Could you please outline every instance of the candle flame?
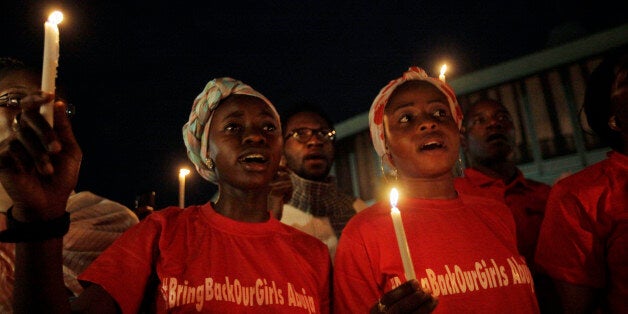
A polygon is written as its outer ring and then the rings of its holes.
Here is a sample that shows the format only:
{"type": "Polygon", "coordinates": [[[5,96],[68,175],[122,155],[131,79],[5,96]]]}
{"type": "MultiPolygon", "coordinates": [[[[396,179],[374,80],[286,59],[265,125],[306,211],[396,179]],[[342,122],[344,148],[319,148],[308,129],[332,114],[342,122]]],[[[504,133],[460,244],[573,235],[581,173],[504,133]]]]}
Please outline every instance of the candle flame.
{"type": "Polygon", "coordinates": [[[447,65],[445,64],[443,64],[440,71],[440,75],[441,77],[444,76],[447,69],[447,65]]]}
{"type": "Polygon", "coordinates": [[[54,12],[50,14],[48,18],[48,22],[49,22],[56,25],[62,22],[63,18],[63,16],[62,12],[58,11],[54,11],[54,12]]]}
{"type": "Polygon", "coordinates": [[[390,194],[390,200],[391,206],[393,209],[397,207],[396,206],[398,201],[399,196],[398,192],[396,188],[392,188],[390,194]]]}
{"type": "Polygon", "coordinates": [[[179,175],[180,177],[184,177],[188,175],[190,172],[190,170],[183,168],[182,167],[179,171],[179,175]]]}

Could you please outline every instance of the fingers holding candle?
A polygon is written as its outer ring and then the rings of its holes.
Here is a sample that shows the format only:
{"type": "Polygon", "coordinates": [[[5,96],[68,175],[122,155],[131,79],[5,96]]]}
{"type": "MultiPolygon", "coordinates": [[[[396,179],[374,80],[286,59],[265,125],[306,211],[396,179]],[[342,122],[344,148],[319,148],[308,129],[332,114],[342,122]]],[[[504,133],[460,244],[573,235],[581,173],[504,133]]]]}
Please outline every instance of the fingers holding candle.
{"type": "Polygon", "coordinates": [[[398,287],[384,294],[372,308],[371,306],[370,313],[431,313],[436,307],[439,300],[430,293],[422,290],[417,280],[411,280],[404,283],[398,287]]]}
{"type": "Polygon", "coordinates": [[[54,112],[57,122],[53,130],[39,113],[39,106],[52,98],[52,94],[33,94],[22,99],[21,103],[23,109],[18,118],[19,130],[0,143],[0,183],[13,200],[15,217],[34,214],[35,220],[44,220],[61,215],[66,208],[60,204],[65,204],[68,196],[76,184],[82,156],[82,152],[75,139],[70,124],[65,115],[65,107],[63,101],[55,102],[54,112]],[[25,213],[24,209],[41,208],[43,211],[25,213]],[[50,210],[52,207],[59,210],[50,210]]]}
{"type": "Polygon", "coordinates": [[[44,175],[50,175],[54,171],[49,154],[55,154],[62,150],[61,144],[56,134],[44,118],[39,113],[39,108],[52,100],[52,94],[40,93],[25,96],[21,101],[22,111],[15,116],[12,127],[16,141],[15,144],[20,146],[27,155],[19,159],[24,161],[31,160],[36,167],[38,172],[44,175]]]}

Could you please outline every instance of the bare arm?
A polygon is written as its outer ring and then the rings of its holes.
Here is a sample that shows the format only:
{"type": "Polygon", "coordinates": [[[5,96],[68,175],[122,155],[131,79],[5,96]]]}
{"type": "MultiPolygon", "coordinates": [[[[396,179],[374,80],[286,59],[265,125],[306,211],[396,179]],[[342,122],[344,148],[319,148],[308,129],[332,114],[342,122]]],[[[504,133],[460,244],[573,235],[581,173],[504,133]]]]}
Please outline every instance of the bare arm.
{"type": "Polygon", "coordinates": [[[62,238],[45,241],[19,244],[16,249],[16,282],[14,290],[14,313],[66,313],[70,312],[81,313],[122,313],[114,299],[100,286],[95,284],[87,287],[81,295],[69,305],[68,301],[69,295],[64,285],[62,267],[62,238]]]}
{"type": "Polygon", "coordinates": [[[62,260],[61,252],[62,248],[62,238],[57,238],[44,241],[28,243],[21,243],[16,246],[16,262],[14,296],[14,309],[15,313],[69,313],[68,294],[63,283],[62,260]]]}

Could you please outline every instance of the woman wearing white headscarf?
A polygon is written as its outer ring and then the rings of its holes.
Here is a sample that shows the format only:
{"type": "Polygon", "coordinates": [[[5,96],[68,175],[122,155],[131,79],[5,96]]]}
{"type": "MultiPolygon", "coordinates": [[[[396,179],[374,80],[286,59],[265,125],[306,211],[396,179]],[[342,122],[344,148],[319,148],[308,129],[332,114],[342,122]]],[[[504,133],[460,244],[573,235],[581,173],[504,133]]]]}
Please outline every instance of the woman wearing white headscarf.
{"type": "Polygon", "coordinates": [[[403,76],[392,81],[382,89],[372,104],[369,116],[371,136],[376,151],[383,161],[396,175],[396,185],[400,192],[400,199],[396,207],[400,210],[409,249],[413,270],[404,268],[391,217],[391,205],[387,202],[377,203],[354,216],[344,230],[338,246],[334,264],[334,311],[338,313],[422,313],[434,311],[438,313],[537,313],[538,309],[529,270],[517,251],[514,221],[507,207],[493,200],[470,196],[458,195],[454,188],[453,168],[458,158],[462,114],[454,93],[449,85],[435,78],[430,78],[421,68],[411,67],[403,76]]]}

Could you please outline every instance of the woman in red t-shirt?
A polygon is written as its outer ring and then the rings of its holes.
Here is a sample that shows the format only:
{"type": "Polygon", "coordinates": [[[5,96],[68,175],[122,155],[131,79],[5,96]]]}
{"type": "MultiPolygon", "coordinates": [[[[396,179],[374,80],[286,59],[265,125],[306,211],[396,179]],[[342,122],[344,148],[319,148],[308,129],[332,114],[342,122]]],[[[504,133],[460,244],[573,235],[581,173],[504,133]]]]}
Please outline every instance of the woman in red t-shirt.
{"type": "Polygon", "coordinates": [[[535,313],[539,311],[529,270],[524,259],[517,251],[514,219],[505,205],[492,199],[458,194],[454,187],[453,167],[458,159],[462,114],[453,90],[443,81],[430,77],[420,68],[413,67],[383,88],[373,102],[369,115],[371,136],[375,149],[385,166],[393,170],[397,178],[395,183],[400,192],[398,207],[402,218],[415,276],[403,266],[391,217],[390,202],[380,202],[362,211],[352,218],[344,230],[337,249],[334,266],[334,312],[341,313],[387,312],[394,313],[434,312],[441,313],[535,313]]]}
{"type": "Polygon", "coordinates": [[[50,128],[39,114],[40,105],[51,99],[52,95],[31,95],[23,99],[21,116],[17,117],[9,142],[0,152],[0,179],[14,201],[13,216],[9,215],[9,226],[18,242],[16,261],[15,310],[22,312],[66,312],[70,310],[85,312],[123,313],[152,312],[222,312],[329,313],[331,262],[326,245],[315,238],[279,222],[269,211],[268,201],[274,179],[278,172],[283,142],[279,116],[271,102],[243,82],[226,77],[210,81],[195,100],[188,122],[182,130],[189,157],[204,178],[218,185],[220,196],[216,202],[184,208],[170,207],[152,214],[119,238],[78,279],[91,283],[79,297],[70,304],[63,288],[61,257],[61,238],[64,224],[70,223],[65,211],[67,198],[75,183],[82,155],[60,103],[56,104],[54,130],[50,128]],[[27,238],[27,231],[38,230],[36,239],[27,238]]]}

